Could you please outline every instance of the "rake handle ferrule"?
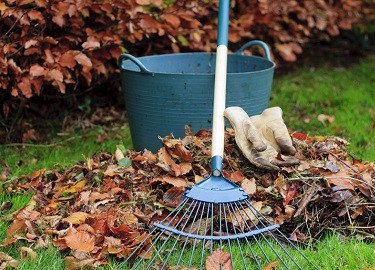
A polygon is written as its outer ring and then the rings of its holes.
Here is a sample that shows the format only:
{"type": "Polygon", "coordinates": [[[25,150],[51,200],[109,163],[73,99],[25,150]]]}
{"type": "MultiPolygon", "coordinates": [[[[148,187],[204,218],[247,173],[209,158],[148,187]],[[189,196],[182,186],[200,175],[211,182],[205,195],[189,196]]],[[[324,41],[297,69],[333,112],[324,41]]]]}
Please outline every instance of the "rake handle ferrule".
{"type": "Polygon", "coordinates": [[[223,158],[221,156],[217,155],[215,156],[213,156],[211,160],[211,165],[212,173],[213,175],[218,177],[219,176],[222,174],[223,158]]]}

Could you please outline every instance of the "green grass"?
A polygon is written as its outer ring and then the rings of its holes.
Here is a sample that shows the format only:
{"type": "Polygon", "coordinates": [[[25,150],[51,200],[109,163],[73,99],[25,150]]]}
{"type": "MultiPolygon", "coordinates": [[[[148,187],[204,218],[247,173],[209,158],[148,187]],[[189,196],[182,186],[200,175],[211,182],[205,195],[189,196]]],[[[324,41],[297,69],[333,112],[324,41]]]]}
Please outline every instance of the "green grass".
{"type": "MultiPolygon", "coordinates": [[[[359,64],[346,69],[317,69],[312,71],[305,69],[275,79],[270,106],[280,106],[284,112],[284,119],[288,127],[295,131],[303,132],[314,135],[336,135],[344,137],[351,142],[350,151],[358,158],[371,161],[375,161],[375,78],[374,74],[375,66],[375,55],[364,60],[359,64]],[[317,120],[319,114],[335,116],[335,122],[323,124],[317,120]]],[[[108,140],[98,144],[95,140],[98,135],[104,132],[103,128],[97,128],[87,131],[79,131],[66,138],[55,138],[46,145],[0,145],[0,161],[4,161],[7,166],[0,164],[4,168],[9,167],[11,171],[8,177],[1,185],[14,180],[18,176],[31,173],[41,168],[65,168],[99,151],[106,151],[114,153],[116,146],[121,144],[127,147],[131,146],[128,126],[122,126],[109,130],[105,130],[108,134],[108,140]]],[[[336,234],[332,234],[303,250],[314,263],[322,269],[359,269],[375,267],[375,244],[355,239],[343,240],[336,234]]],[[[64,269],[63,257],[67,255],[51,245],[44,249],[36,249],[38,256],[37,260],[21,259],[19,269],[64,269]]],[[[12,202],[12,208],[2,213],[0,224],[0,242],[5,238],[5,232],[11,220],[11,213],[29,202],[32,194],[14,195],[0,194],[0,204],[7,202],[12,202]]],[[[5,247],[0,247],[1,251],[5,252],[17,259],[22,258],[17,247],[29,244],[20,240],[16,245],[5,247]]],[[[111,258],[108,266],[101,267],[101,269],[114,269],[120,262],[111,258]]],[[[30,248],[35,248],[33,243],[30,248]]]]}
{"type": "Polygon", "coordinates": [[[0,155],[11,169],[11,175],[16,176],[29,174],[39,169],[46,168],[61,168],[66,167],[91,156],[96,152],[106,151],[112,153],[116,150],[116,145],[123,145],[130,148],[131,144],[130,132],[128,126],[124,124],[105,131],[101,128],[96,128],[85,131],[76,132],[67,138],[54,138],[54,140],[46,144],[22,144],[0,145],[0,155]],[[100,143],[96,142],[96,138],[104,132],[108,133],[108,139],[100,143]]]}
{"type": "Polygon", "coordinates": [[[353,66],[348,69],[342,69],[331,70],[324,68],[313,70],[301,69],[301,70],[275,80],[270,105],[273,106],[279,106],[283,109],[284,115],[284,119],[288,127],[295,131],[304,132],[313,135],[336,135],[344,138],[350,141],[351,145],[348,149],[358,158],[375,162],[375,56],[370,56],[357,65],[353,66]],[[336,117],[333,122],[324,124],[317,119],[320,114],[336,117]]]}
{"type": "MultiPolygon", "coordinates": [[[[327,235],[324,239],[305,248],[299,247],[312,263],[314,265],[320,269],[325,270],[337,269],[344,270],[358,270],[366,268],[373,268],[375,265],[375,243],[367,243],[361,240],[351,239],[345,239],[336,234],[332,233],[327,235]]],[[[284,250],[272,240],[270,242],[274,250],[263,240],[260,240],[259,244],[268,257],[268,262],[262,254],[260,247],[252,241],[250,246],[246,243],[241,243],[241,251],[240,252],[235,240],[231,242],[235,269],[239,270],[243,269],[243,261],[241,253],[244,255],[248,269],[258,269],[256,263],[251,259],[255,254],[264,268],[270,262],[279,262],[280,269],[284,269],[281,260],[293,270],[295,266],[293,261],[297,262],[304,270],[313,269],[312,265],[300,254],[298,250],[291,248],[284,250]]],[[[164,247],[164,252],[160,255],[163,259],[167,258],[168,254],[172,251],[166,266],[174,266],[179,260],[183,245],[173,247],[173,241],[164,247]]],[[[202,251],[198,244],[193,254],[191,266],[197,266],[201,265],[202,251]]],[[[180,265],[189,266],[190,258],[190,249],[183,251],[180,265]]],[[[112,266],[115,268],[122,266],[124,270],[130,269],[126,264],[122,265],[115,261],[108,266],[109,270],[112,266]]],[[[204,251],[203,258],[203,265],[205,265],[205,260],[210,253],[209,249],[204,251]]],[[[229,252],[228,244],[224,243],[223,251],[229,252]]],[[[148,261],[146,260],[139,265],[146,268],[148,261]]],[[[214,246],[213,250],[218,248],[214,246]]],[[[160,248],[161,243],[157,248],[160,248]]],[[[107,267],[102,268],[107,270],[107,267]]]]}

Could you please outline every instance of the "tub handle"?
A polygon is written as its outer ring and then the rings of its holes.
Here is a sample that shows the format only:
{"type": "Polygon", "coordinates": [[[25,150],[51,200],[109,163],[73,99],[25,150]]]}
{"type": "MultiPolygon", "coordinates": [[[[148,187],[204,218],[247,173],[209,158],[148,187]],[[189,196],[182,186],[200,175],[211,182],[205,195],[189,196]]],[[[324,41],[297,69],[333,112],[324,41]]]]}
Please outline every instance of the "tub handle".
{"type": "Polygon", "coordinates": [[[265,56],[268,60],[272,61],[271,59],[271,55],[268,47],[267,44],[262,41],[258,40],[253,40],[244,44],[236,53],[236,54],[240,54],[242,55],[244,54],[244,50],[252,46],[259,46],[264,50],[265,56]]]}
{"type": "Polygon", "coordinates": [[[139,60],[135,57],[129,54],[121,54],[119,58],[119,64],[120,68],[122,68],[122,64],[123,60],[129,60],[131,61],[138,66],[141,72],[153,75],[153,72],[149,71],[141,62],[140,60],[139,60]]]}

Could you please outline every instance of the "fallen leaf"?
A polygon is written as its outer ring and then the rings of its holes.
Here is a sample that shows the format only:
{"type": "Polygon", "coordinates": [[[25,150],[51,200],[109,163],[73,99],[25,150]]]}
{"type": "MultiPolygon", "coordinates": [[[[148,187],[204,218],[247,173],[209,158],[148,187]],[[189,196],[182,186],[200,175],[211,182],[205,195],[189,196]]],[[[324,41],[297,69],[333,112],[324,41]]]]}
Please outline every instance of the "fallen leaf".
{"type": "Polygon", "coordinates": [[[84,259],[76,258],[72,256],[68,256],[64,258],[64,261],[66,266],[66,270],[77,270],[84,269],[89,268],[87,269],[96,268],[92,266],[96,260],[97,259],[92,258],[84,259]]]}
{"type": "Polygon", "coordinates": [[[171,170],[174,174],[176,176],[180,176],[181,174],[181,169],[179,165],[174,161],[173,160],[166,147],[162,147],[158,152],[158,157],[159,163],[160,163],[162,168],[166,168],[167,170],[171,170]],[[162,166],[165,165],[167,166],[162,166]]]}
{"type": "Polygon", "coordinates": [[[122,151],[119,146],[116,146],[115,155],[115,159],[118,161],[124,158],[125,158],[125,156],[123,152],[122,151]]]}
{"type": "Polygon", "coordinates": [[[335,174],[332,174],[325,176],[326,181],[331,185],[339,186],[344,187],[347,189],[353,190],[354,192],[356,184],[356,183],[350,179],[346,173],[339,173],[335,174]]]}
{"type": "Polygon", "coordinates": [[[63,220],[72,224],[78,225],[83,223],[89,216],[89,214],[84,212],[74,212],[68,217],[63,219],[63,220]]]}
{"type": "Polygon", "coordinates": [[[12,257],[5,253],[0,251],[0,255],[1,269],[6,269],[7,267],[16,268],[18,267],[18,261],[16,260],[12,257]]]}
{"type": "Polygon", "coordinates": [[[58,193],[60,195],[64,195],[69,194],[76,193],[84,188],[87,182],[87,180],[83,178],[82,180],[72,186],[65,189],[66,188],[61,189],[63,190],[58,193]],[[64,194],[61,194],[62,193],[64,194]]]}
{"type": "Polygon", "coordinates": [[[256,183],[255,178],[250,178],[252,179],[244,179],[241,184],[241,186],[248,195],[252,195],[255,194],[256,190],[256,183]]]}
{"type": "Polygon", "coordinates": [[[263,205],[263,202],[259,201],[251,203],[252,207],[248,207],[243,209],[238,209],[231,214],[231,215],[227,216],[227,221],[232,223],[233,225],[234,226],[239,227],[243,227],[242,228],[247,226],[247,224],[244,224],[248,221],[251,221],[252,224],[257,224],[259,219],[258,216],[258,211],[260,211],[263,205]]]}
{"type": "Polygon", "coordinates": [[[85,67],[92,67],[92,63],[89,57],[83,53],[82,52],[78,52],[74,57],[75,60],[81,65],[85,67]]]}
{"type": "Polygon", "coordinates": [[[150,184],[158,182],[170,184],[176,187],[187,187],[192,185],[192,183],[187,181],[187,179],[179,177],[175,177],[167,175],[161,175],[163,176],[153,178],[150,182],[150,184]]]}
{"type": "Polygon", "coordinates": [[[215,270],[233,270],[232,265],[231,258],[230,254],[219,249],[217,249],[214,251],[207,257],[205,265],[206,265],[206,269],[215,270]]]}
{"type": "Polygon", "coordinates": [[[8,9],[8,6],[4,3],[0,3],[0,11],[4,11],[8,9]]]}
{"type": "Polygon", "coordinates": [[[262,268],[262,270],[271,270],[277,267],[280,263],[279,261],[275,261],[268,264],[268,265],[262,268]]]}
{"type": "Polygon", "coordinates": [[[36,260],[38,256],[38,255],[35,251],[28,247],[19,247],[18,249],[20,250],[22,258],[26,258],[27,257],[31,259],[32,260],[36,260]]]}
{"type": "Polygon", "coordinates": [[[245,179],[245,177],[242,173],[241,171],[237,170],[238,171],[231,172],[228,176],[228,178],[234,182],[238,182],[244,179],[245,179]]]}
{"type": "Polygon", "coordinates": [[[72,249],[75,249],[86,252],[90,252],[94,249],[95,245],[95,241],[94,236],[85,231],[77,231],[77,230],[73,228],[69,228],[67,235],[64,238],[67,246],[72,249]]]}
{"type": "Polygon", "coordinates": [[[326,125],[327,123],[331,123],[335,121],[335,117],[330,115],[320,114],[317,116],[317,120],[323,124],[326,125]]]}
{"type": "Polygon", "coordinates": [[[111,236],[104,238],[104,242],[103,245],[108,247],[108,253],[112,254],[116,254],[121,252],[123,250],[124,246],[122,243],[121,239],[116,238],[111,236]]]}
{"type": "Polygon", "coordinates": [[[298,186],[299,185],[295,182],[294,182],[290,185],[289,186],[287,190],[286,195],[284,199],[283,204],[284,207],[288,205],[291,200],[293,199],[297,192],[298,186]]]}
{"type": "Polygon", "coordinates": [[[68,51],[61,55],[57,61],[62,67],[67,67],[72,70],[73,70],[76,65],[77,62],[76,61],[73,54],[72,55],[71,51],[68,51]]]}
{"type": "Polygon", "coordinates": [[[183,195],[185,191],[186,190],[182,187],[173,187],[163,194],[163,204],[170,207],[175,207],[182,202],[183,198],[183,195]]]}
{"type": "Polygon", "coordinates": [[[175,147],[175,154],[181,158],[186,162],[188,162],[190,163],[194,161],[194,159],[190,151],[185,148],[185,147],[180,144],[177,144],[175,147]]]}

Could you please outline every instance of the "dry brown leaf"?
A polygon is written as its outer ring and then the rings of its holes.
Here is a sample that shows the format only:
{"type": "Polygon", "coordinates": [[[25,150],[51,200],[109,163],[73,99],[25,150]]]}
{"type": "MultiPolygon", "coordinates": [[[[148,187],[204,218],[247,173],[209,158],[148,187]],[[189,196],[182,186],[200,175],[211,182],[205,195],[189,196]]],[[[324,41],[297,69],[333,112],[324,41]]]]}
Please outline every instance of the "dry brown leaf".
{"type": "Polygon", "coordinates": [[[20,250],[22,258],[26,258],[27,257],[32,260],[36,260],[38,256],[38,255],[35,251],[28,247],[19,247],[18,249],[20,250]]]}
{"type": "Polygon", "coordinates": [[[234,182],[238,182],[245,179],[245,177],[242,173],[241,171],[237,170],[238,171],[231,172],[228,176],[228,178],[234,182]]]}
{"type": "Polygon", "coordinates": [[[275,47],[276,49],[280,54],[283,59],[288,62],[292,62],[296,61],[297,58],[294,52],[293,51],[293,47],[288,44],[275,44],[275,47]]]}
{"type": "Polygon", "coordinates": [[[44,21],[45,23],[45,20],[43,14],[41,12],[34,9],[33,9],[29,11],[28,10],[27,14],[30,20],[37,20],[43,23],[44,21]]]}
{"type": "Polygon", "coordinates": [[[163,146],[158,152],[158,156],[159,164],[161,164],[161,167],[166,169],[167,170],[171,170],[174,174],[176,176],[180,176],[181,174],[181,169],[179,165],[174,162],[166,147],[163,146]]]}
{"type": "Polygon", "coordinates": [[[72,193],[76,193],[83,189],[85,186],[87,182],[87,180],[83,178],[82,180],[81,180],[77,183],[70,187],[66,188],[62,188],[62,190],[58,190],[60,191],[56,194],[63,193],[68,193],[68,194],[72,193]]]}
{"type": "Polygon", "coordinates": [[[137,217],[133,214],[129,212],[124,212],[126,213],[123,213],[121,218],[122,218],[127,225],[131,226],[135,226],[139,224],[139,221],[137,217]]]}
{"type": "Polygon", "coordinates": [[[188,173],[192,170],[192,164],[188,162],[184,162],[179,164],[181,172],[181,175],[184,175],[188,173]]]}
{"type": "Polygon", "coordinates": [[[92,63],[89,57],[83,53],[82,52],[78,52],[74,57],[74,58],[77,62],[78,63],[83,66],[86,67],[92,67],[92,63]]]}
{"type": "Polygon", "coordinates": [[[5,239],[4,240],[2,244],[3,247],[7,246],[14,243],[18,241],[18,238],[16,237],[11,237],[13,238],[5,239]]]}
{"type": "Polygon", "coordinates": [[[205,265],[206,265],[206,269],[215,270],[232,270],[232,264],[230,254],[219,249],[218,249],[214,251],[207,257],[205,265]]]}
{"type": "Polygon", "coordinates": [[[331,185],[339,186],[344,187],[347,189],[353,190],[354,192],[356,184],[356,183],[350,179],[346,178],[348,177],[347,174],[343,173],[336,173],[338,174],[334,174],[325,177],[326,181],[331,185]]]}
{"type": "Polygon", "coordinates": [[[232,226],[246,227],[246,226],[245,222],[250,221],[253,223],[257,224],[258,220],[257,211],[260,211],[263,205],[263,202],[259,201],[252,203],[252,207],[256,209],[248,208],[240,209],[233,212],[233,215],[231,215],[227,216],[227,221],[232,223],[234,225],[232,226]]]}
{"type": "Polygon", "coordinates": [[[172,27],[177,28],[180,26],[180,21],[179,17],[171,14],[168,14],[164,15],[164,17],[165,21],[169,23],[172,27]]]}
{"type": "Polygon", "coordinates": [[[250,178],[252,179],[244,179],[241,184],[241,186],[248,195],[252,195],[256,193],[256,183],[255,178],[250,178]]]}
{"type": "Polygon", "coordinates": [[[84,49],[89,50],[100,48],[100,42],[95,40],[89,40],[85,42],[82,45],[82,46],[84,49]]]}
{"type": "Polygon", "coordinates": [[[23,95],[27,98],[29,98],[33,95],[32,92],[31,85],[29,79],[25,78],[23,78],[22,77],[21,82],[18,83],[17,86],[21,91],[23,95]]]}
{"type": "Polygon", "coordinates": [[[117,254],[123,251],[124,246],[122,243],[121,239],[116,238],[111,236],[103,238],[105,239],[104,240],[103,246],[107,246],[108,252],[108,253],[113,254],[117,254]]]}
{"type": "Polygon", "coordinates": [[[153,178],[150,182],[151,183],[159,182],[164,183],[170,184],[176,187],[188,187],[192,185],[192,183],[187,181],[187,179],[179,177],[175,177],[167,175],[161,175],[163,176],[153,178]]]}
{"type": "Polygon", "coordinates": [[[8,228],[6,232],[6,234],[8,237],[14,235],[16,233],[21,233],[25,231],[27,227],[26,226],[25,221],[27,220],[23,219],[15,219],[8,228]]]}
{"type": "Polygon", "coordinates": [[[184,147],[183,145],[179,144],[178,143],[175,147],[175,149],[174,154],[175,154],[179,157],[183,159],[185,162],[189,162],[190,163],[194,161],[194,159],[191,152],[184,147]]]}
{"type": "Polygon", "coordinates": [[[85,231],[77,231],[77,230],[73,228],[69,228],[67,235],[64,237],[66,244],[69,248],[78,250],[86,252],[90,252],[94,249],[95,245],[95,240],[94,236],[85,231]]]}
{"type": "Polygon", "coordinates": [[[180,204],[183,198],[183,195],[185,191],[185,188],[183,187],[173,187],[163,194],[163,204],[165,204],[168,206],[176,207],[179,203],[180,204]]]}
{"type": "Polygon", "coordinates": [[[317,120],[323,124],[326,125],[327,123],[331,123],[335,121],[335,117],[332,115],[319,114],[317,117],[317,120]]]}
{"type": "Polygon", "coordinates": [[[75,68],[77,62],[76,61],[74,57],[71,52],[72,51],[68,51],[61,55],[57,61],[62,67],[67,67],[72,70],[75,68]]]}
{"type": "Polygon", "coordinates": [[[72,224],[78,225],[81,224],[86,221],[86,220],[90,215],[88,213],[82,212],[74,212],[68,217],[63,219],[63,220],[72,224]]]}
{"type": "Polygon", "coordinates": [[[3,3],[0,3],[0,11],[4,11],[8,9],[8,7],[5,3],[1,2],[3,3]]]}
{"type": "Polygon", "coordinates": [[[115,159],[118,161],[126,157],[125,156],[124,154],[118,146],[116,146],[115,155],[115,159]]]}
{"type": "Polygon", "coordinates": [[[16,268],[18,267],[18,261],[16,260],[12,257],[5,253],[1,251],[0,252],[0,261],[2,262],[1,267],[5,267],[1,269],[6,269],[7,267],[16,268]]]}
{"type": "Polygon", "coordinates": [[[275,261],[268,264],[268,265],[262,268],[262,270],[271,270],[276,268],[280,263],[279,261],[275,261]]]}
{"type": "Polygon", "coordinates": [[[92,258],[86,259],[81,260],[83,259],[76,258],[72,256],[68,256],[64,258],[64,261],[66,265],[66,270],[77,270],[84,269],[89,268],[87,269],[94,268],[94,264],[96,260],[97,259],[92,258]]]}

